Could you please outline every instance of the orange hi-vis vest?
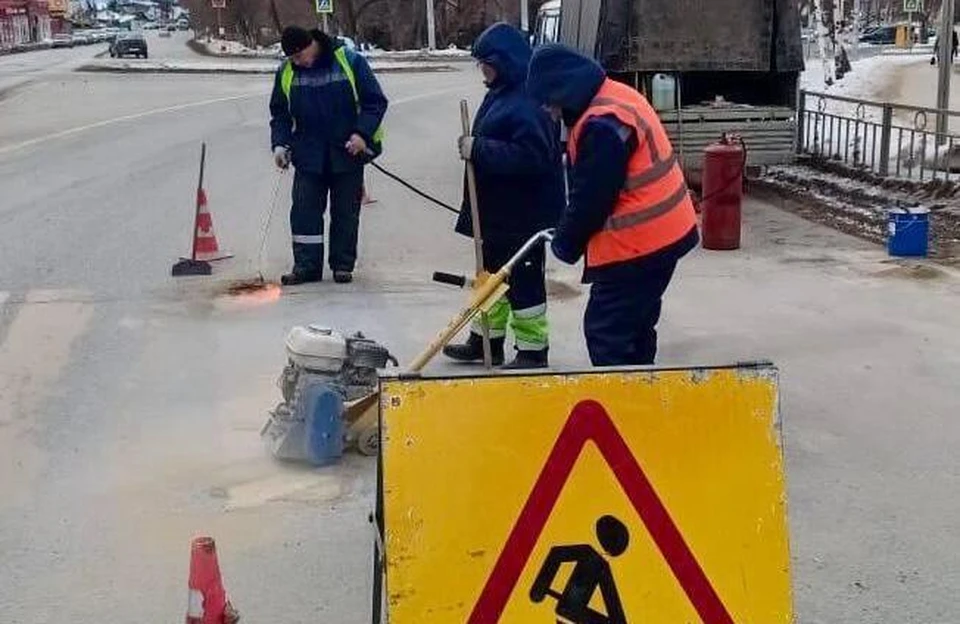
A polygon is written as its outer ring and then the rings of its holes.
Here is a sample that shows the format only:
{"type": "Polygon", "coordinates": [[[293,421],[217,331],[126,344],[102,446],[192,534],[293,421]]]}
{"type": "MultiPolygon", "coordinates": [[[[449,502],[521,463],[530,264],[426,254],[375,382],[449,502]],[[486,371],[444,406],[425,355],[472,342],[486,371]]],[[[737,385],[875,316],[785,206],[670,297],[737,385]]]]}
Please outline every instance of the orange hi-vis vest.
{"type": "Polygon", "coordinates": [[[568,142],[568,153],[572,166],[576,165],[579,138],[587,121],[595,116],[614,115],[621,122],[635,131],[639,145],[628,161],[626,180],[612,213],[601,230],[592,236],[587,247],[586,267],[596,267],[636,259],[659,251],[682,239],[696,224],[696,213],[680,166],[667,134],[654,110],[643,95],[631,88],[607,78],[585,113],[573,127],[568,142]]]}

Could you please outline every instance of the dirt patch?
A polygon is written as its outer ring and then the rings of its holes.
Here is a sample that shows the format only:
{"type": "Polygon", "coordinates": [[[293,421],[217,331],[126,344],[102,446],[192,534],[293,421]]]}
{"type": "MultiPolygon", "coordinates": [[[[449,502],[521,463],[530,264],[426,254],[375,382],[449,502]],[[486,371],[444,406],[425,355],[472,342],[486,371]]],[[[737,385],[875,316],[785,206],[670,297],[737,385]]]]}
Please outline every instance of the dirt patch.
{"type": "Polygon", "coordinates": [[[901,264],[881,271],[874,274],[878,277],[904,279],[920,281],[925,281],[939,279],[947,274],[943,271],[928,264],[901,264]]]}
{"type": "Polygon", "coordinates": [[[248,295],[279,286],[274,283],[265,281],[263,278],[251,278],[253,279],[241,280],[228,284],[223,294],[234,296],[248,295]]]}
{"type": "Polygon", "coordinates": [[[827,225],[843,232],[882,245],[887,241],[888,211],[898,205],[907,206],[922,205],[930,210],[930,257],[949,264],[960,260],[960,184],[937,179],[925,182],[880,178],[868,172],[852,170],[832,162],[804,160],[801,164],[771,168],[760,178],[751,182],[751,193],[782,199],[784,208],[809,220],[827,225]]]}
{"type": "Polygon", "coordinates": [[[792,257],[779,259],[782,264],[827,264],[837,262],[834,258],[827,256],[816,256],[812,257],[792,257]]]}
{"type": "Polygon", "coordinates": [[[186,46],[192,51],[197,54],[213,58],[220,56],[213,53],[203,44],[195,39],[191,39],[186,42],[186,46]]]}

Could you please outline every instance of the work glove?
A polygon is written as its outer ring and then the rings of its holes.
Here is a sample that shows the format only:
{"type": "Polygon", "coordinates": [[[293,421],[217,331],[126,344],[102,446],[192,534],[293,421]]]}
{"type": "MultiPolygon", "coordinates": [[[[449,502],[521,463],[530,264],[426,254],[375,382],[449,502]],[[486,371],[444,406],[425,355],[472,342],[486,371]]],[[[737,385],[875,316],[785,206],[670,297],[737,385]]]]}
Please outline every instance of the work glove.
{"type": "Polygon", "coordinates": [[[472,159],[472,155],[474,143],[474,137],[470,136],[461,136],[458,140],[458,146],[461,159],[465,161],[469,161],[472,159]]]}
{"type": "Polygon", "coordinates": [[[289,148],[282,146],[276,146],[273,151],[275,164],[279,169],[287,169],[291,163],[291,156],[289,148]]]}

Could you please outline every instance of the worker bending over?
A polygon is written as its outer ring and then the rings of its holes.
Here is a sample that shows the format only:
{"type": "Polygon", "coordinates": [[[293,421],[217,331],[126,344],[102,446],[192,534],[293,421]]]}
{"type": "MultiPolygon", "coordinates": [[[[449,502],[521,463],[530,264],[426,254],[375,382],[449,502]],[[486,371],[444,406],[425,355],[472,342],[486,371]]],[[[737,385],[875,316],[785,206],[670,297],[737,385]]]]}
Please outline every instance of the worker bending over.
{"type": "Polygon", "coordinates": [[[292,163],[295,168],[290,219],[293,242],[294,270],[281,278],[284,285],[322,281],[324,254],[324,214],[329,193],[331,208],[329,264],[338,283],[351,282],[356,262],[361,200],[363,193],[363,168],[370,158],[381,152],[380,127],[388,102],[366,60],[319,30],[310,31],[293,26],[283,30],[281,44],[287,59],[277,71],[270,104],[272,144],[276,166],[285,169],[292,163]]]}
{"type": "MultiPolygon", "coordinates": [[[[475,118],[472,135],[459,138],[459,151],[463,159],[471,162],[475,168],[485,270],[493,273],[500,269],[533,234],[555,225],[563,206],[564,192],[559,127],[523,90],[532,49],[523,34],[510,25],[499,23],[488,28],[475,42],[472,53],[479,63],[488,92],[475,118]]],[[[542,243],[523,259],[512,272],[506,297],[495,304],[487,315],[494,364],[503,364],[506,331],[509,324],[515,335],[516,358],[504,368],[540,368],[548,366],[548,330],[545,279],[545,250],[542,243]]],[[[458,361],[480,361],[483,357],[481,326],[476,322],[465,344],[444,347],[444,354],[458,361]]],[[[465,199],[456,228],[459,233],[472,237],[473,231],[469,203],[465,199]]]]}
{"type": "Polygon", "coordinates": [[[531,59],[526,91],[568,126],[569,198],[551,247],[558,260],[573,264],[586,254],[583,282],[592,284],[583,324],[591,361],[596,366],[653,364],[657,350],[657,324],[660,317],[662,300],[679,260],[698,244],[699,238],[694,207],[672,145],[657,115],[644,96],[627,86],[608,78],[598,63],[563,45],[551,44],[539,48],[531,59]]]}

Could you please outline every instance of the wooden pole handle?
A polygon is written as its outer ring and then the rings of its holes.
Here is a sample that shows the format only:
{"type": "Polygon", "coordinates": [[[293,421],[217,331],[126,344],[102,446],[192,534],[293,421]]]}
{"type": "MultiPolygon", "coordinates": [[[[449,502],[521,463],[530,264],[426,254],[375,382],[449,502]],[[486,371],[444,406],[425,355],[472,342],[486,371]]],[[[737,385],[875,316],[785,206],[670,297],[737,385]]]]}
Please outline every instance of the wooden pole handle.
{"type": "MultiPolygon", "coordinates": [[[[484,272],[483,243],[474,166],[468,159],[465,163],[467,185],[475,252],[476,275],[479,279],[484,272]]],[[[487,369],[492,368],[492,356],[487,315],[483,314],[481,318],[482,339],[484,358],[484,364],[487,369]]],[[[468,102],[464,99],[460,103],[462,131],[462,137],[470,136],[472,131],[468,102]]]]}

